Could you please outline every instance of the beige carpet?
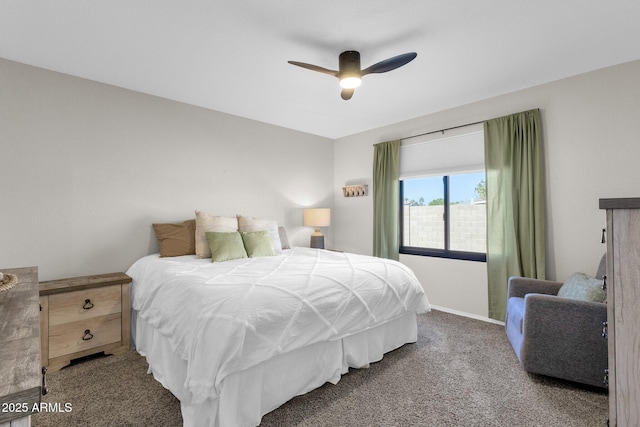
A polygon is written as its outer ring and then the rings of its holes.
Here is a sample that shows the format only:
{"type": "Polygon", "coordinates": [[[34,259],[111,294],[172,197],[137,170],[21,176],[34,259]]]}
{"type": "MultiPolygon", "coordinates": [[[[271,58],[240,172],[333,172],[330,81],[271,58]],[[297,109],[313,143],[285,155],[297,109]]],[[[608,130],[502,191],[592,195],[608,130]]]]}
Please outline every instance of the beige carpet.
{"type": "MultiPolygon", "coordinates": [[[[510,426],[607,426],[608,397],[605,390],[585,388],[569,383],[522,372],[501,326],[434,311],[419,317],[419,343],[407,345],[386,355],[384,359],[367,369],[353,370],[336,385],[328,384],[303,396],[297,397],[264,417],[261,426],[510,426]]],[[[182,426],[179,402],[146,372],[148,364],[136,352],[88,360],[49,375],[49,393],[43,401],[71,405],[71,411],[36,414],[32,420],[33,426],[182,426]]]]}

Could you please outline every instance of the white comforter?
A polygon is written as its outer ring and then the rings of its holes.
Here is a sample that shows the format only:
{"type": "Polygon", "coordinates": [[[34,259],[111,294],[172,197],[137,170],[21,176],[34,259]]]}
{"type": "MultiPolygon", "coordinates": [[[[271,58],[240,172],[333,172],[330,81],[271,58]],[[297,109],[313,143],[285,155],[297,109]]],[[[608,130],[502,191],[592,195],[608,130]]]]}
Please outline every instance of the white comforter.
{"type": "Polygon", "coordinates": [[[191,403],[200,403],[209,398],[215,398],[221,382],[228,375],[255,365],[272,357],[316,342],[339,339],[397,318],[407,313],[429,311],[429,304],[420,284],[411,270],[398,262],[372,257],[304,248],[293,248],[278,256],[254,258],[214,263],[209,259],[197,259],[193,256],[167,258],[151,255],[138,260],[126,273],[133,278],[132,307],[144,319],[168,339],[177,355],[188,363],[185,387],[191,394],[191,403]]]}

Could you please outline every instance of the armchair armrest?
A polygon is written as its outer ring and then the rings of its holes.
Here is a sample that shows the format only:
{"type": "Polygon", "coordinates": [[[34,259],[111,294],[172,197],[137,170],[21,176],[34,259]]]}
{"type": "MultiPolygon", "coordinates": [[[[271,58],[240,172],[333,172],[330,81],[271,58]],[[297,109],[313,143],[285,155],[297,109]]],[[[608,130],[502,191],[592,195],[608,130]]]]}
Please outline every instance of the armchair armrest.
{"type": "Polygon", "coordinates": [[[607,304],[576,300],[541,294],[528,294],[525,298],[524,338],[521,353],[521,362],[526,371],[602,387],[602,380],[608,357],[607,340],[601,336],[603,324],[607,319],[607,304]]]}
{"type": "Polygon", "coordinates": [[[540,294],[557,295],[558,291],[563,284],[562,282],[553,281],[514,276],[513,276],[509,278],[508,285],[508,297],[506,298],[517,297],[524,298],[526,294],[536,293],[540,294]]]}

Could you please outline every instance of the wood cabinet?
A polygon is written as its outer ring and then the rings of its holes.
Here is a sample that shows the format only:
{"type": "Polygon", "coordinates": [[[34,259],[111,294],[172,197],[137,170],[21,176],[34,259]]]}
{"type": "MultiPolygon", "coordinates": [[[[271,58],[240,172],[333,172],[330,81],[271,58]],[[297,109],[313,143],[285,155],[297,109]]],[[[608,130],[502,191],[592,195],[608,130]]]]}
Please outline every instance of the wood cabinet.
{"type": "Polygon", "coordinates": [[[18,282],[13,288],[0,292],[0,427],[13,426],[30,426],[30,415],[33,411],[34,405],[39,405],[41,392],[40,349],[38,317],[38,271],[36,267],[10,269],[0,269],[1,272],[16,275],[18,282]]]}
{"type": "Polygon", "coordinates": [[[114,354],[128,351],[130,341],[129,318],[129,287],[132,279],[122,272],[40,282],[40,297],[41,313],[40,318],[42,357],[42,366],[46,366],[49,372],[56,371],[69,364],[74,359],[96,353],[114,354]]]}
{"type": "Polygon", "coordinates": [[[607,233],[607,296],[608,312],[607,314],[609,347],[609,416],[610,426],[640,426],[640,420],[640,341],[640,198],[628,198],[626,199],[600,199],[600,209],[606,209],[607,233]]]}

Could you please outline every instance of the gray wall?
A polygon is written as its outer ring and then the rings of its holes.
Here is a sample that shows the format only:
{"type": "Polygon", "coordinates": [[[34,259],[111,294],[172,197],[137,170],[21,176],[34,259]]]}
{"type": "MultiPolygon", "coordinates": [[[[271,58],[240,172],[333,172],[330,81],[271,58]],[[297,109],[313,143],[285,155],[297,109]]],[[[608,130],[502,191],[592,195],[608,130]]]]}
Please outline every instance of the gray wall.
{"type": "MultiPolygon", "coordinates": [[[[605,213],[597,208],[600,197],[640,197],[640,85],[640,60],[600,70],[410,120],[337,140],[334,155],[335,185],[335,220],[332,226],[336,246],[344,250],[365,253],[372,252],[372,197],[342,198],[337,189],[347,182],[358,181],[371,184],[373,149],[375,143],[484,120],[534,108],[540,108],[542,117],[547,206],[547,278],[563,280],[576,271],[594,274],[599,260],[606,248],[600,244],[600,231],[605,225],[605,213]]],[[[487,317],[487,286],[485,265],[481,263],[402,255],[400,260],[415,270],[433,305],[479,317],[487,317]]]]}
{"type": "MultiPolygon", "coordinates": [[[[158,251],[151,223],[192,219],[196,209],[219,215],[245,215],[273,219],[286,226],[293,244],[307,245],[311,229],[302,227],[302,208],[306,206],[333,207],[333,145],[331,140],[93,82],[0,59],[0,268],[38,265],[41,280],[126,270],[138,257],[158,251]]],[[[331,245],[331,229],[326,229],[327,239],[331,245]]]]}
{"type": "MultiPolygon", "coordinates": [[[[340,189],[344,184],[364,183],[371,186],[373,143],[487,119],[533,108],[542,109],[547,196],[547,277],[562,280],[575,271],[594,272],[605,246],[599,244],[600,230],[604,225],[604,213],[597,208],[599,197],[640,197],[640,84],[640,60],[417,118],[334,141],[6,61],[0,59],[0,267],[39,266],[41,280],[125,270],[140,256],[158,250],[150,223],[187,219],[198,209],[222,215],[244,214],[276,219],[288,229],[293,244],[307,245],[311,230],[301,226],[303,206],[333,207],[332,226],[324,230],[329,248],[371,254],[372,196],[344,198],[340,189]]],[[[486,316],[486,267],[479,263],[402,255],[401,260],[415,270],[434,305],[478,317],[486,316]]]]}

